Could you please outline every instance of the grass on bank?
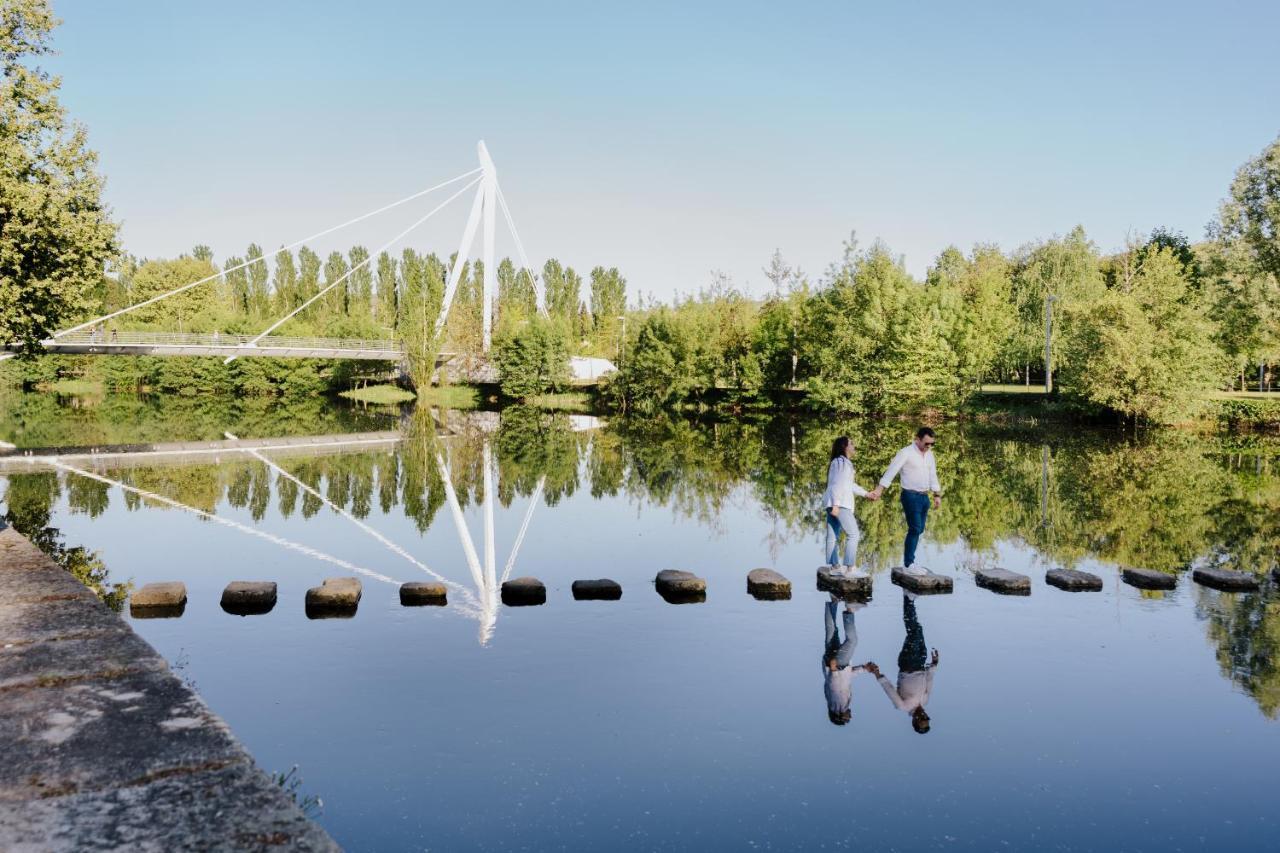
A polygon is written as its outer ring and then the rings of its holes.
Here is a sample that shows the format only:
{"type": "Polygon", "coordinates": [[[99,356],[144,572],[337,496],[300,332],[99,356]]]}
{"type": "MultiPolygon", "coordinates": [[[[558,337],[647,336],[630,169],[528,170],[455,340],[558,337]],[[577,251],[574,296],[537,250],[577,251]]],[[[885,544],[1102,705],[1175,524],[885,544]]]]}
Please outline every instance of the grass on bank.
{"type": "Polygon", "coordinates": [[[104,393],[104,387],[101,382],[79,379],[60,379],[40,386],[45,390],[58,394],[80,396],[96,396],[104,393]]]}
{"type": "Polygon", "coordinates": [[[535,396],[524,401],[525,404],[549,411],[585,414],[593,412],[592,398],[589,393],[577,391],[571,391],[562,393],[553,393],[535,396]]]}
{"type": "Polygon", "coordinates": [[[380,385],[372,385],[340,392],[339,396],[350,400],[377,405],[392,405],[410,401],[415,399],[416,395],[412,392],[394,385],[384,384],[380,385]]]}
{"type": "Polygon", "coordinates": [[[476,408],[480,405],[481,397],[480,391],[476,386],[460,385],[445,385],[443,386],[430,386],[419,390],[418,397],[419,404],[441,408],[466,410],[476,408]]]}

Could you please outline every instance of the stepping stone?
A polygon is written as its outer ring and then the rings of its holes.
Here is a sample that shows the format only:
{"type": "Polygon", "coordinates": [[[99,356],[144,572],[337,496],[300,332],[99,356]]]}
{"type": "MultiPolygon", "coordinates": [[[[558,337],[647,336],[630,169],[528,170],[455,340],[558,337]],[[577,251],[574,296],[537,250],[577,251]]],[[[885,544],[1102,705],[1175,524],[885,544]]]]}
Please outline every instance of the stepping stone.
{"type": "Polygon", "coordinates": [[[1088,591],[1101,591],[1103,587],[1102,579],[1098,576],[1087,572],[1071,569],[1056,568],[1048,571],[1045,578],[1047,583],[1060,589],[1071,592],[1088,591]]]}
{"type": "Polygon", "coordinates": [[[851,600],[866,601],[872,593],[873,581],[869,575],[861,578],[845,577],[836,576],[831,574],[832,566],[820,566],[817,570],[817,589],[821,591],[830,592],[843,597],[847,597],[851,600]]]}
{"type": "Polygon", "coordinates": [[[223,610],[234,615],[244,616],[265,614],[271,611],[277,603],[277,584],[273,582],[233,581],[223,591],[220,604],[223,610]]]}
{"type": "Polygon", "coordinates": [[[362,593],[361,582],[355,577],[326,578],[320,587],[313,587],[307,591],[305,602],[306,615],[311,619],[328,618],[350,618],[354,616],[362,593]]]}
{"type": "Polygon", "coordinates": [[[608,579],[595,579],[591,580],[577,580],[572,583],[572,593],[575,600],[619,600],[622,596],[622,587],[615,581],[608,579]]]}
{"type": "Polygon", "coordinates": [[[399,591],[400,603],[404,606],[443,606],[447,604],[447,588],[443,583],[435,582],[409,582],[401,584],[399,591]]]}
{"type": "Polygon", "coordinates": [[[130,596],[130,615],[135,618],[176,618],[183,614],[187,600],[185,584],[181,582],[162,582],[146,584],[130,596]]]}
{"type": "Polygon", "coordinates": [[[789,600],[791,596],[791,581],[776,571],[766,568],[759,568],[750,571],[747,577],[747,592],[758,600],[789,600]]]}
{"type": "Polygon", "coordinates": [[[536,578],[530,577],[520,577],[502,584],[501,591],[501,598],[503,603],[508,606],[533,606],[545,604],[546,600],[546,589],[542,582],[536,578]]]}
{"type": "Polygon", "coordinates": [[[953,592],[953,579],[949,576],[935,573],[927,569],[925,575],[912,575],[907,573],[903,567],[894,567],[891,572],[891,582],[914,593],[923,595],[936,594],[949,594],[953,592]]]}
{"type": "Polygon", "coordinates": [[[977,585],[1001,594],[1016,595],[1031,595],[1031,582],[1028,576],[1000,568],[983,568],[978,570],[975,575],[977,585]]]}
{"type": "Polygon", "coordinates": [[[1176,586],[1176,576],[1155,570],[1127,568],[1122,570],[1122,578],[1124,582],[1139,589],[1156,590],[1173,590],[1176,586]]]}
{"type": "Polygon", "coordinates": [[[677,570],[663,570],[658,573],[655,579],[655,586],[659,594],[669,603],[677,604],[698,603],[705,601],[706,595],[706,581],[690,572],[677,570]]]}
{"type": "Polygon", "coordinates": [[[1219,568],[1198,568],[1193,571],[1193,580],[1201,585],[1224,591],[1256,591],[1260,585],[1259,578],[1253,573],[1237,571],[1219,568]]]}

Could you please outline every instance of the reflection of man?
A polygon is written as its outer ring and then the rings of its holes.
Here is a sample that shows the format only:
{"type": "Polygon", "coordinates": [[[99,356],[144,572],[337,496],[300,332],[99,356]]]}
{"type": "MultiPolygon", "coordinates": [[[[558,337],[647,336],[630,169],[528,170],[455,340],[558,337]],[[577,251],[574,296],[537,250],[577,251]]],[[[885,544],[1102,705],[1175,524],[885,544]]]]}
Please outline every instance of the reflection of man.
{"type": "Polygon", "coordinates": [[[926,570],[913,567],[918,542],[926,527],[931,492],[933,508],[940,507],[942,489],[938,479],[935,455],[931,452],[936,440],[933,429],[922,426],[916,433],[914,441],[896,454],[876,488],[868,496],[877,500],[895,478],[900,476],[901,501],[908,529],[904,542],[904,567],[910,575],[924,575],[926,570]]]}
{"type": "Polygon", "coordinates": [[[896,708],[910,714],[914,731],[923,734],[930,730],[930,718],[925,709],[932,687],[934,674],[939,662],[939,654],[935,648],[929,656],[922,629],[917,617],[913,593],[905,593],[903,600],[905,637],[898,661],[899,671],[896,687],[878,669],[874,670],[878,682],[896,708]]]}
{"type": "Polygon", "coordinates": [[[874,670],[875,664],[870,662],[855,666],[850,664],[857,644],[854,610],[863,608],[863,604],[846,602],[842,617],[845,639],[841,643],[836,623],[837,601],[833,595],[831,601],[826,604],[824,613],[825,631],[825,648],[822,664],[824,680],[824,691],[827,701],[830,721],[836,725],[844,725],[851,719],[852,681],[855,673],[874,670]]]}

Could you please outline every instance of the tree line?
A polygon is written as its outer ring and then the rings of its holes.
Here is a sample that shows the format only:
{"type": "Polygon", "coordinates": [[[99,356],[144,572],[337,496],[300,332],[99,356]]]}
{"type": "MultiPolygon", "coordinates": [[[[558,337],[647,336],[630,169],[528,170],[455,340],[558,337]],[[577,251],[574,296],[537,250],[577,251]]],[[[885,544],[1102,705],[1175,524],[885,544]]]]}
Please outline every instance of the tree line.
{"type": "Polygon", "coordinates": [[[815,282],[776,253],[764,271],[773,288],[767,299],[752,299],[719,275],[702,293],[644,312],[631,327],[621,370],[608,391],[620,406],[643,410],[715,401],[746,405],[776,398],[778,392],[799,392],[808,408],[839,412],[956,411],[986,383],[1043,383],[1047,366],[1062,398],[1083,408],[1115,412],[1132,419],[1169,424],[1194,418],[1214,391],[1257,383],[1269,388],[1272,364],[1280,360],[1280,143],[1280,139],[1240,169],[1205,241],[1194,245],[1182,234],[1160,228],[1111,255],[1103,255],[1082,228],[1007,253],[983,243],[966,253],[952,246],[941,252],[920,281],[908,273],[902,259],[879,241],[862,250],[851,237],[840,257],[815,282]],[[1046,366],[1046,326],[1051,320],[1053,346],[1046,366]]]}

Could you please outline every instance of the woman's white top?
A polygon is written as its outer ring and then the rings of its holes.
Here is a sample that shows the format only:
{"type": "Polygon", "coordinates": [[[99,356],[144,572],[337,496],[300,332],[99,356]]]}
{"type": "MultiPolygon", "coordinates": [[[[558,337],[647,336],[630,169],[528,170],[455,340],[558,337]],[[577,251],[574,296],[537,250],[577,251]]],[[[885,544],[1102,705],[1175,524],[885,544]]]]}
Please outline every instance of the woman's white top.
{"type": "Polygon", "coordinates": [[[854,466],[847,457],[839,456],[832,460],[828,470],[826,491],[823,496],[823,506],[827,508],[834,507],[842,507],[852,509],[854,496],[865,497],[869,492],[856,484],[854,466]]]}

